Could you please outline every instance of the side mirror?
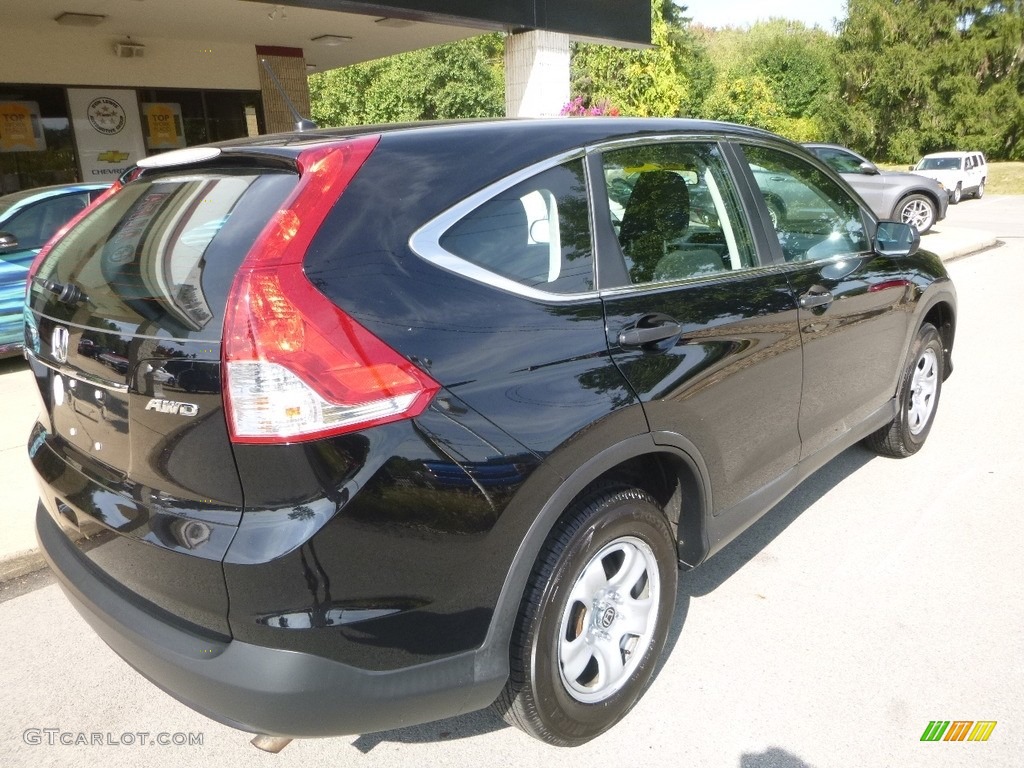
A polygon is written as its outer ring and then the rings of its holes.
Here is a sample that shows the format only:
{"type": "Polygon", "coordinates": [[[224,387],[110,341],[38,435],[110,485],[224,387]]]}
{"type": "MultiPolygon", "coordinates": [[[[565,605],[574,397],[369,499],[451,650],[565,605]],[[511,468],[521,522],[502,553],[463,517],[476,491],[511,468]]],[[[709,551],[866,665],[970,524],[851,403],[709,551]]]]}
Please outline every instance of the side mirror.
{"type": "Polygon", "coordinates": [[[879,175],[880,172],[878,168],[871,163],[866,161],[859,164],[859,173],[866,175],[879,175]]]}
{"type": "Polygon", "coordinates": [[[908,166],[908,170],[910,171],[914,171],[916,167],[914,164],[908,166]]]}
{"type": "Polygon", "coordinates": [[[16,249],[18,246],[18,241],[16,236],[8,232],[0,232],[0,252],[10,251],[16,249]]]}
{"type": "Polygon", "coordinates": [[[873,246],[875,252],[885,256],[906,257],[917,253],[920,247],[920,235],[917,229],[911,225],[902,222],[888,221],[880,221],[875,236],[873,246]]]}

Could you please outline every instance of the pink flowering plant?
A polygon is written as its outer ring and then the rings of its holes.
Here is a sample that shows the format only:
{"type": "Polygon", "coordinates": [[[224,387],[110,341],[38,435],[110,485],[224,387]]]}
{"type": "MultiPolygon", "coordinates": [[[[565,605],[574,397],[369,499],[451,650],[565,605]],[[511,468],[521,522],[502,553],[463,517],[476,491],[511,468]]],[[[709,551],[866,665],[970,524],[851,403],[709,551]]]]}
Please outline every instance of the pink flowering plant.
{"type": "Polygon", "coordinates": [[[589,116],[619,116],[620,112],[618,108],[613,106],[606,100],[586,105],[582,96],[577,96],[562,107],[559,115],[566,116],[576,116],[580,117],[589,116]]]}

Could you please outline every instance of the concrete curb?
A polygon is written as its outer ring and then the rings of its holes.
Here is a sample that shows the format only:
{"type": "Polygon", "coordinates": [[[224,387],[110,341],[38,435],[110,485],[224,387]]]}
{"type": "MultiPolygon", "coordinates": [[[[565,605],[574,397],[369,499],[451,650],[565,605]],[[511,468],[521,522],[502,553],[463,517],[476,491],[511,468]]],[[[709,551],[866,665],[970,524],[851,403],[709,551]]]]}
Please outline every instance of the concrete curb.
{"type": "Polygon", "coordinates": [[[994,237],[983,243],[973,247],[966,247],[959,249],[955,249],[941,257],[944,262],[949,262],[991,249],[997,247],[1001,246],[1005,243],[994,237]]]}
{"type": "Polygon", "coordinates": [[[30,549],[0,557],[0,583],[6,582],[44,569],[48,566],[39,549],[30,549]]]}
{"type": "Polygon", "coordinates": [[[952,261],[1000,245],[998,238],[989,231],[944,226],[940,224],[922,238],[921,243],[921,249],[935,253],[944,262],[952,261]]]}

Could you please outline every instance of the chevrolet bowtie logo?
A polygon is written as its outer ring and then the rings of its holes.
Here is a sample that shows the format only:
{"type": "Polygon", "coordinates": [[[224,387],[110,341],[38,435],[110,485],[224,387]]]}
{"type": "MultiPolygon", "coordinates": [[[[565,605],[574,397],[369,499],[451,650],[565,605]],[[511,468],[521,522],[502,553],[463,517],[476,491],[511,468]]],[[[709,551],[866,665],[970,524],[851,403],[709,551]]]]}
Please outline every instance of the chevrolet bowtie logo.
{"type": "Polygon", "coordinates": [[[129,158],[129,154],[114,150],[110,150],[98,154],[97,161],[112,163],[119,163],[129,158]]]}

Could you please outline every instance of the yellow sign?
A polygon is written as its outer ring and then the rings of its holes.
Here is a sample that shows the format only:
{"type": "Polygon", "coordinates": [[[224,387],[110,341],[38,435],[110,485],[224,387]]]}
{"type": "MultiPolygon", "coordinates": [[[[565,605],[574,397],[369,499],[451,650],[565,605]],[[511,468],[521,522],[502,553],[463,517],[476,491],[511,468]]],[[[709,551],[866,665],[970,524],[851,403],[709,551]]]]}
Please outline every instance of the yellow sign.
{"type": "Polygon", "coordinates": [[[97,162],[118,163],[122,162],[130,157],[129,153],[122,152],[115,150],[108,150],[97,155],[97,162]]]}
{"type": "Polygon", "coordinates": [[[147,149],[168,149],[181,148],[187,146],[183,130],[180,105],[175,103],[143,103],[142,108],[145,124],[147,149]]]}
{"type": "Polygon", "coordinates": [[[45,139],[42,129],[38,104],[34,102],[0,102],[0,152],[31,151],[41,151],[46,149],[45,139]]]}

